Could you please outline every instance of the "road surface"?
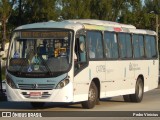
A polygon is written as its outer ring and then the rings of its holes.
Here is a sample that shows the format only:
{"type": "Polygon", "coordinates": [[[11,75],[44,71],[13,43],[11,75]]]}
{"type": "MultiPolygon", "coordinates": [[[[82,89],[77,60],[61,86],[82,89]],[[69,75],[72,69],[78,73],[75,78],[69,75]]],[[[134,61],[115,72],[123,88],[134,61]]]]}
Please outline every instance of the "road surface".
{"type": "MultiPolygon", "coordinates": [[[[140,103],[132,103],[124,102],[123,97],[121,96],[116,97],[109,99],[105,99],[101,100],[100,105],[95,105],[97,106],[93,109],[83,109],[80,104],[63,104],[47,103],[43,108],[37,109],[33,109],[30,104],[30,103],[12,102],[0,102],[0,111],[23,111],[21,112],[30,111],[35,112],[52,111],[56,112],[71,111],[77,111],[82,112],[87,111],[93,111],[93,115],[94,113],[94,111],[103,111],[107,113],[107,111],[110,112],[110,111],[142,111],[143,114],[143,111],[152,111],[150,112],[158,111],[158,117],[160,117],[160,88],[158,88],[151,91],[144,93],[143,101],[140,103]]],[[[71,119],[67,118],[61,118],[61,119],[72,120],[73,118],[72,116],[71,119]]],[[[93,120],[92,116],[86,118],[90,120],[92,119],[93,120]]],[[[107,119],[112,120],[112,118],[107,117],[107,119]]],[[[129,119],[134,120],[136,120],[132,117],[129,119]]],[[[103,117],[101,117],[97,119],[103,119],[103,117]]],[[[117,117],[116,119],[122,119],[117,117]]],[[[53,119],[53,117],[52,120],[57,119],[56,118],[53,119]]],[[[147,120],[148,120],[148,118],[144,118],[147,120]]],[[[115,116],[116,116],[116,112],[115,112],[115,116]]],[[[51,119],[51,118],[47,118],[47,119],[51,119]]],[[[157,119],[157,120],[159,119],[155,118],[153,119],[157,119]]],[[[95,116],[94,119],[96,120],[95,116]]],[[[127,119],[125,118],[127,117],[123,118],[124,119],[127,119]]],[[[42,117],[41,119],[43,120],[42,117]]]]}
{"type": "Polygon", "coordinates": [[[140,103],[134,103],[124,102],[123,98],[122,96],[114,97],[110,99],[105,99],[101,100],[100,105],[95,105],[97,106],[93,109],[83,109],[81,106],[81,104],[62,104],[48,103],[43,107],[45,108],[37,109],[33,109],[30,104],[31,103],[23,102],[0,102],[0,111],[20,111],[31,111],[29,110],[36,111],[160,111],[160,88],[144,93],[143,101],[140,103]]]}

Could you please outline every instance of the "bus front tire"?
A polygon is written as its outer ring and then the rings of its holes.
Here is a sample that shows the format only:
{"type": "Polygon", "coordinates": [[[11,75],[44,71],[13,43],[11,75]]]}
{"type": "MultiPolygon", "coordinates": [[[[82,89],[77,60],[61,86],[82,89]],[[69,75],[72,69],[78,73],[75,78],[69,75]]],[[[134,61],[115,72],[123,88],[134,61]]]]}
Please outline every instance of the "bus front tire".
{"type": "Polygon", "coordinates": [[[30,103],[33,108],[42,108],[43,107],[45,103],[43,102],[32,102],[30,103]]]}
{"type": "Polygon", "coordinates": [[[138,103],[142,101],[143,97],[144,89],[144,84],[141,78],[138,78],[137,83],[136,81],[135,94],[125,95],[123,96],[124,100],[124,101],[129,102],[134,102],[138,103]]]}
{"type": "Polygon", "coordinates": [[[88,100],[81,103],[83,108],[88,109],[94,108],[94,107],[98,101],[97,102],[98,96],[98,90],[94,82],[92,82],[90,86],[88,96],[88,100]]]}

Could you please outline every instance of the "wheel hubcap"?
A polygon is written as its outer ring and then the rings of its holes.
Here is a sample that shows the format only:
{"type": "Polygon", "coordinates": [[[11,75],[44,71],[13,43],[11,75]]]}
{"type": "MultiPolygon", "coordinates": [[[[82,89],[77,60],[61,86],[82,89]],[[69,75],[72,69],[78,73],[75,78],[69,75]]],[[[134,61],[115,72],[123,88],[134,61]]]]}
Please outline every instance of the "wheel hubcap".
{"type": "Polygon", "coordinates": [[[142,86],[139,84],[138,87],[138,97],[140,98],[142,96],[143,90],[142,86]]]}
{"type": "Polygon", "coordinates": [[[90,89],[89,94],[89,101],[94,101],[96,97],[96,94],[94,89],[90,89]]]}

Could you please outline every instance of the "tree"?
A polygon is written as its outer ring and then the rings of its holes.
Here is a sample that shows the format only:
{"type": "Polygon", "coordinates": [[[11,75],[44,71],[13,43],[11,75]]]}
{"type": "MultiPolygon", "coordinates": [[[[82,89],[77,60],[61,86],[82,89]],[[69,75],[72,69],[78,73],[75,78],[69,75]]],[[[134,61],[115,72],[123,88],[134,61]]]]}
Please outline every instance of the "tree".
{"type": "MultiPolygon", "coordinates": [[[[149,17],[148,18],[148,23],[152,29],[152,30],[156,30],[156,23],[155,25],[156,21],[156,15],[158,15],[159,21],[158,22],[159,26],[160,26],[160,8],[159,10],[160,6],[160,0],[147,0],[145,1],[145,5],[146,13],[147,13],[149,17]]],[[[159,51],[160,49],[160,42],[159,44],[159,51]]],[[[159,32],[158,34],[160,37],[160,32],[159,32]]],[[[159,28],[159,31],[160,31],[160,28],[160,27],[159,28]]]]}
{"type": "Polygon", "coordinates": [[[42,22],[52,20],[56,20],[57,18],[56,9],[56,5],[55,7],[56,0],[21,0],[21,17],[19,18],[19,5],[15,6],[14,11],[12,15],[12,19],[15,20],[16,18],[15,24],[16,26],[20,24],[16,22],[20,21],[20,20],[17,19],[22,19],[21,20],[21,25],[26,24],[38,22],[42,22]]]}
{"type": "Polygon", "coordinates": [[[0,20],[2,24],[3,38],[3,43],[5,41],[7,37],[6,36],[6,24],[11,14],[12,10],[12,6],[14,5],[15,1],[16,0],[12,0],[10,3],[10,0],[1,0],[0,3],[0,20]]]}
{"type": "Polygon", "coordinates": [[[90,18],[90,4],[91,0],[62,0],[59,2],[59,6],[61,9],[60,17],[61,16],[63,17],[63,19],[77,19],[82,18],[80,19],[85,18],[90,18]]]}
{"type": "Polygon", "coordinates": [[[137,27],[138,28],[145,28],[145,26],[146,26],[144,21],[146,21],[145,18],[146,17],[147,17],[145,13],[146,12],[142,4],[141,0],[127,0],[125,4],[126,4],[126,6],[122,12],[121,21],[122,23],[131,24],[137,27]]]}
{"type": "Polygon", "coordinates": [[[26,7],[26,15],[31,17],[32,18],[28,19],[29,23],[32,22],[40,22],[56,19],[57,17],[57,16],[55,12],[55,4],[56,0],[33,0],[35,1],[31,0],[27,0],[26,4],[23,6],[25,6],[24,10],[26,7]]]}
{"type": "Polygon", "coordinates": [[[90,8],[91,14],[91,18],[95,19],[106,20],[110,20],[112,16],[112,0],[92,0],[90,8]]]}
{"type": "MultiPolygon", "coordinates": [[[[146,0],[145,3],[145,8],[146,12],[148,15],[149,23],[148,23],[151,27],[154,31],[155,29],[156,15],[158,15],[159,17],[160,18],[160,11],[159,7],[160,9],[160,1],[158,0],[146,0]]],[[[160,20],[159,18],[158,24],[159,23],[160,25],[160,20]]]]}

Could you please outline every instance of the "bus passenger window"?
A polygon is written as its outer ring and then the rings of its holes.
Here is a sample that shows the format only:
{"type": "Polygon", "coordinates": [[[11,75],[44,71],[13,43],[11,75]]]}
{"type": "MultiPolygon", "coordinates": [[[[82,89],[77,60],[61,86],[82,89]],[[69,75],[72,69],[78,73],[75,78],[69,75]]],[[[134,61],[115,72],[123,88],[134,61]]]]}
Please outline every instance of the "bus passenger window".
{"type": "Polygon", "coordinates": [[[156,41],[154,36],[151,36],[151,45],[152,57],[153,58],[157,57],[157,53],[156,50],[157,46],[156,45],[156,41]]]}
{"type": "Polygon", "coordinates": [[[141,35],[139,35],[139,46],[140,52],[140,56],[142,59],[145,55],[144,54],[144,45],[143,36],[141,35]]]}
{"type": "Polygon", "coordinates": [[[151,53],[152,55],[151,51],[150,38],[150,36],[146,36],[145,39],[145,46],[146,56],[147,58],[151,58],[152,57],[151,53]]]}
{"type": "Polygon", "coordinates": [[[132,58],[132,50],[131,39],[131,35],[130,34],[126,34],[126,52],[127,56],[125,57],[130,58],[132,58]]]}
{"type": "Polygon", "coordinates": [[[109,32],[105,32],[104,35],[105,50],[105,54],[107,58],[111,59],[115,59],[118,58],[118,51],[117,38],[115,33],[109,32]]]}
{"type": "Polygon", "coordinates": [[[90,40],[89,49],[89,57],[91,58],[95,58],[95,51],[91,41],[90,40]]]}
{"type": "Polygon", "coordinates": [[[139,38],[137,34],[134,34],[133,37],[133,48],[134,58],[140,58],[140,53],[139,42],[139,38]]]}
{"type": "Polygon", "coordinates": [[[127,52],[126,47],[127,49],[126,45],[126,41],[125,34],[123,33],[119,33],[118,35],[119,41],[119,45],[120,57],[122,58],[126,58],[127,56],[126,50],[127,52]]]}
{"type": "Polygon", "coordinates": [[[153,58],[157,57],[156,48],[157,48],[156,45],[156,41],[154,36],[149,36],[148,34],[145,38],[145,49],[147,58],[153,58]]]}
{"type": "Polygon", "coordinates": [[[103,51],[102,40],[102,36],[101,32],[95,31],[88,31],[87,35],[89,46],[89,56],[91,59],[95,59],[93,58],[98,59],[102,59],[103,57],[103,51]]]}

